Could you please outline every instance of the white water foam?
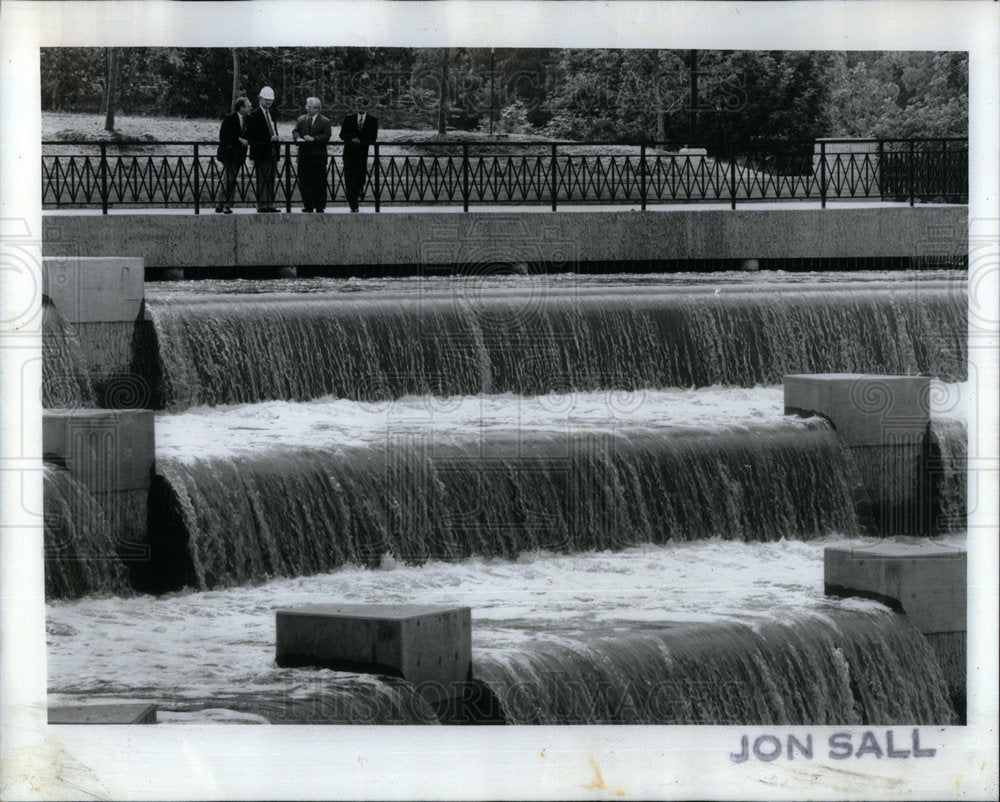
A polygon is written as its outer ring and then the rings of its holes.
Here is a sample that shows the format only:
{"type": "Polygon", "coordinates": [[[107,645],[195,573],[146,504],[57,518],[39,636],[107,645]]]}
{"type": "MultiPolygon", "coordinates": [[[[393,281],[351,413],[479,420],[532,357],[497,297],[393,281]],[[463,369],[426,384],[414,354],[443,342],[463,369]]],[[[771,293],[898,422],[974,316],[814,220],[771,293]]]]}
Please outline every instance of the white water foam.
{"type": "MultiPolygon", "coordinates": [[[[417,567],[387,563],[377,570],[350,567],[318,576],[276,580],[254,587],[127,598],[107,597],[48,604],[49,687],[55,701],[68,702],[79,696],[142,699],[171,706],[218,697],[308,693],[317,681],[338,672],[278,669],[274,662],[275,610],[310,603],[371,603],[464,605],[473,608],[473,656],[541,639],[563,641],[694,622],[739,621],[752,624],[824,616],[838,609],[878,609],[877,602],[830,599],[823,596],[823,548],[828,545],[861,546],[877,540],[834,538],[809,542],[744,543],[715,540],[566,555],[528,553],[514,561],[476,558],[457,563],[434,562],[417,567]]],[[[964,546],[964,533],[937,540],[957,547],[964,546]]],[[[345,674],[342,679],[362,683],[374,680],[345,674]]]]}

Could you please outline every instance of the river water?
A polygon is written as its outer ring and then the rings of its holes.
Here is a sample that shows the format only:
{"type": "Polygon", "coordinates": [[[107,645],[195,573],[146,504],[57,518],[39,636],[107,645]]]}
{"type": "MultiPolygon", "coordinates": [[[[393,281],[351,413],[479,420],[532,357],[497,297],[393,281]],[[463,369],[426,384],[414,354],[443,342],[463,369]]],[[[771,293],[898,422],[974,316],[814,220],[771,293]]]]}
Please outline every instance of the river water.
{"type": "Polygon", "coordinates": [[[285,607],[314,602],[466,605],[473,610],[473,670],[513,723],[948,723],[955,718],[928,643],[903,619],[875,602],[823,597],[823,548],[867,544],[854,513],[855,474],[828,423],[784,417],[780,375],[800,370],[934,373],[935,430],[952,459],[943,506],[955,523],[934,540],[948,548],[963,548],[964,333],[963,275],[727,275],[709,287],[702,277],[572,277],[358,281],[212,282],[149,287],[147,305],[156,329],[165,411],[156,415],[157,471],[165,489],[164,528],[184,532],[184,590],[117,596],[117,587],[48,605],[49,681],[52,703],[133,699],[160,703],[160,721],[433,723],[435,713],[401,680],[322,670],[278,668],[274,662],[274,612],[285,607]]]}

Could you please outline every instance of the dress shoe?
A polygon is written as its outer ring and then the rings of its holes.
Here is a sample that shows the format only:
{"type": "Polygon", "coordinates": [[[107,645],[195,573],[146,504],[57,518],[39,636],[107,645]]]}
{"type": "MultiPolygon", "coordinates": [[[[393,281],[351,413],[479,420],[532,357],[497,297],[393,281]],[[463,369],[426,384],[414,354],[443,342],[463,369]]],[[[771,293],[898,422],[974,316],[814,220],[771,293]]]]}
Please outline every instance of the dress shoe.
{"type": "Polygon", "coordinates": [[[232,214],[233,212],[232,208],[227,206],[222,209],[223,214],[232,214]]]}
{"type": "Polygon", "coordinates": [[[356,207],[352,207],[350,210],[351,213],[356,213],[360,210],[356,207]]]}
{"type": "Polygon", "coordinates": [[[271,208],[258,209],[258,213],[278,213],[279,209],[273,207],[269,207],[271,208]]]}
{"type": "Polygon", "coordinates": [[[221,205],[219,205],[215,207],[215,213],[223,213],[225,208],[221,205]]]}
{"type": "Polygon", "coordinates": [[[303,208],[301,211],[304,213],[312,213],[313,211],[313,209],[309,208],[303,208]]]}

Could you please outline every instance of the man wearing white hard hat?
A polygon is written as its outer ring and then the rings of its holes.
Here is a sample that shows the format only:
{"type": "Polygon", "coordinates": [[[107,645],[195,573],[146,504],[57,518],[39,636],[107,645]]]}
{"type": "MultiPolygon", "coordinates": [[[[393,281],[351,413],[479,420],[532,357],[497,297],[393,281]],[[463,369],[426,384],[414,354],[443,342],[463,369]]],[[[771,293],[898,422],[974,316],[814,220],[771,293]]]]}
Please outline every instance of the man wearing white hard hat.
{"type": "Polygon", "coordinates": [[[280,210],[274,206],[275,183],[276,169],[279,149],[278,145],[279,137],[276,123],[270,113],[270,109],[274,101],[274,93],[271,87],[265,85],[259,92],[258,105],[250,115],[247,126],[247,138],[249,142],[249,157],[255,164],[257,211],[264,213],[274,213],[280,210]]]}

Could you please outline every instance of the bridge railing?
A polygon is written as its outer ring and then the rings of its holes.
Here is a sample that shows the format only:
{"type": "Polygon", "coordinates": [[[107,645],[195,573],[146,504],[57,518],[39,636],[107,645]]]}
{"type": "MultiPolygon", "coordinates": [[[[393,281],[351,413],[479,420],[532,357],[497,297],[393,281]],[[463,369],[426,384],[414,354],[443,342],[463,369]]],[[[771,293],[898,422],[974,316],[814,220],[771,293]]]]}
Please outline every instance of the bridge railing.
{"type": "MultiPolygon", "coordinates": [[[[478,142],[396,141],[375,144],[371,150],[363,199],[373,203],[377,212],[384,205],[460,204],[465,211],[476,205],[549,206],[595,204],[657,205],[670,203],[727,202],[735,209],[737,202],[777,200],[831,200],[854,199],[959,203],[968,201],[968,141],[963,138],[919,139],[831,139],[803,142],[708,143],[698,148],[673,148],[664,143],[478,142]]],[[[41,175],[43,208],[120,208],[124,207],[213,208],[221,200],[224,168],[215,155],[215,142],[103,142],[43,141],[41,175]]],[[[295,144],[285,141],[280,144],[275,199],[290,211],[299,201],[295,144]]],[[[331,144],[326,179],[330,203],[346,203],[340,148],[331,144]]],[[[235,205],[255,203],[253,163],[246,160],[237,175],[235,205]]]]}

